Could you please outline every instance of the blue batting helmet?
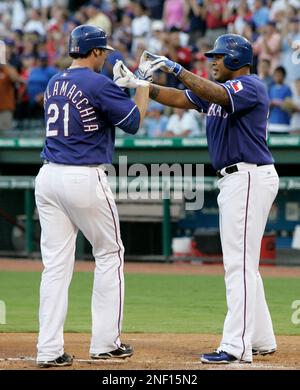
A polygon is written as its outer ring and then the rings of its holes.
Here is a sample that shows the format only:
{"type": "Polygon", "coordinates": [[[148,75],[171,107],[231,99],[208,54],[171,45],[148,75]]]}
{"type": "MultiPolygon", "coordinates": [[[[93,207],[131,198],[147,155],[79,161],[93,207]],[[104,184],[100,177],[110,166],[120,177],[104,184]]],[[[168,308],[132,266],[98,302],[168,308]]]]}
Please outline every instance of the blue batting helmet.
{"type": "Polygon", "coordinates": [[[215,55],[224,55],[224,63],[225,67],[233,71],[237,70],[241,68],[246,65],[252,65],[253,55],[252,47],[250,43],[247,39],[240,35],[234,34],[225,34],[218,37],[215,42],[213,50],[211,50],[205,53],[205,56],[209,57],[213,57],[215,55]]]}
{"type": "Polygon", "coordinates": [[[98,48],[109,50],[115,50],[107,44],[107,33],[100,28],[96,26],[90,25],[81,25],[72,30],[69,41],[69,54],[83,54],[83,55],[87,54],[90,50],[98,48]]]}

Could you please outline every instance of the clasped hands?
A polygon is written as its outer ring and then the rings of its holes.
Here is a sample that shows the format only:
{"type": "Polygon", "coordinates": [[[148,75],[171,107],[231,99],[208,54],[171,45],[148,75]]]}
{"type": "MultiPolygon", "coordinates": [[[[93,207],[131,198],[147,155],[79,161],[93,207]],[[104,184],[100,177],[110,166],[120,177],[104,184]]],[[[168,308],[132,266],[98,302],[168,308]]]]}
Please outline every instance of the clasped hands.
{"type": "Polygon", "coordinates": [[[163,71],[168,73],[172,73],[178,77],[182,70],[182,66],[164,56],[159,56],[151,53],[147,51],[144,51],[141,57],[137,73],[135,76],[125,65],[121,60],[117,60],[117,61],[113,68],[113,79],[116,84],[121,88],[136,88],[139,86],[146,86],[152,81],[152,77],[154,72],[159,69],[163,71]]]}

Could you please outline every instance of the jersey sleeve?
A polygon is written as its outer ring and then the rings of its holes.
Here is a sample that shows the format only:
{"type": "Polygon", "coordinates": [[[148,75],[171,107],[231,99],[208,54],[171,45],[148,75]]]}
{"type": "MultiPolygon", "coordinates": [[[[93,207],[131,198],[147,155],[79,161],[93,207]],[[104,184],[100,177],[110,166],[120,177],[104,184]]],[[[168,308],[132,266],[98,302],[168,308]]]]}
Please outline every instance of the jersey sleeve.
{"type": "Polygon", "coordinates": [[[230,106],[223,106],[224,110],[230,114],[244,110],[255,106],[258,102],[257,91],[256,85],[254,81],[242,79],[244,80],[230,80],[223,84],[219,84],[224,87],[230,99],[230,106]]]}
{"type": "Polygon", "coordinates": [[[189,89],[188,89],[184,91],[184,92],[188,100],[195,105],[196,105],[198,111],[205,113],[209,112],[208,111],[208,108],[210,104],[209,102],[201,98],[196,95],[189,89]]]}
{"type": "Polygon", "coordinates": [[[140,114],[139,110],[134,101],[129,98],[122,89],[117,86],[112,80],[106,79],[106,82],[97,88],[97,106],[106,116],[111,123],[115,126],[117,126],[124,131],[131,134],[135,134],[139,128],[140,118],[140,114]]]}

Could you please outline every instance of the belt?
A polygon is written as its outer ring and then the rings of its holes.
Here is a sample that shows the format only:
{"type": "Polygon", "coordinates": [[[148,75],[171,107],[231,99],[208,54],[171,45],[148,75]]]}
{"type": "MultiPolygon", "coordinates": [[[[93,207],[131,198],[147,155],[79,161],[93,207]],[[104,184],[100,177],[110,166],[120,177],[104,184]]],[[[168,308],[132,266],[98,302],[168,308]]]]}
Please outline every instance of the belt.
{"type": "MultiPolygon", "coordinates": [[[[218,178],[222,178],[226,175],[221,174],[221,171],[224,170],[227,174],[231,174],[236,172],[239,171],[238,165],[233,165],[229,166],[220,170],[216,171],[216,174],[218,178]]],[[[262,164],[253,164],[256,165],[257,167],[265,165],[267,164],[264,163],[262,164]]]]}
{"type": "MultiPolygon", "coordinates": [[[[81,167],[79,166],[84,167],[100,167],[98,168],[103,167],[101,166],[105,164],[92,164],[90,165],[74,165],[72,166],[81,167]]],[[[70,165],[68,164],[63,164],[51,163],[51,162],[47,160],[43,160],[43,164],[49,164],[62,165],[66,166],[64,165],[70,165]]]]}

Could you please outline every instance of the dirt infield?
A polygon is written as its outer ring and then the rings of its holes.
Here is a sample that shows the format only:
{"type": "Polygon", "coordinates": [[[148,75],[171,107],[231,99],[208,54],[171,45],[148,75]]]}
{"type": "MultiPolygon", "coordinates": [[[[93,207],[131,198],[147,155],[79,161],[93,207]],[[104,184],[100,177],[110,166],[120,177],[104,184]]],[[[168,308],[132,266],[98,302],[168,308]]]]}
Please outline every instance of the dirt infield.
{"type": "MultiPolygon", "coordinates": [[[[292,336],[287,337],[283,336],[278,336],[278,351],[273,355],[262,357],[255,357],[253,364],[236,364],[228,366],[206,365],[199,363],[199,353],[210,351],[218,345],[220,337],[212,335],[188,334],[123,334],[123,342],[133,344],[135,351],[133,357],[120,361],[116,360],[106,361],[93,361],[89,359],[88,351],[90,335],[69,333],[65,335],[65,349],[75,357],[74,365],[65,369],[112,370],[113,370],[170,369],[202,370],[209,369],[241,369],[245,370],[258,369],[264,370],[279,369],[300,370],[300,337],[292,336]]],[[[37,339],[37,334],[14,334],[0,334],[0,370],[15,369],[36,369],[35,360],[35,347],[37,339]]]]}
{"type": "MultiPolygon", "coordinates": [[[[195,370],[227,369],[256,370],[300,370],[300,336],[277,336],[278,350],[274,355],[262,357],[254,357],[254,364],[236,364],[228,366],[210,365],[200,364],[199,355],[204,352],[208,352],[218,346],[220,339],[220,335],[197,334],[123,334],[122,342],[133,344],[135,351],[134,357],[122,361],[116,360],[97,362],[89,360],[88,350],[90,334],[68,333],[65,337],[65,350],[75,356],[74,365],[65,369],[112,370],[130,370],[151,369],[160,370],[164,369],[195,370]]],[[[33,333],[0,333],[0,370],[20,369],[25,370],[36,369],[35,360],[37,335],[33,333]]],[[[149,273],[223,275],[223,267],[219,265],[209,265],[184,263],[166,264],[142,263],[125,263],[125,273],[149,273]]],[[[18,260],[1,259],[0,264],[0,270],[15,271],[42,271],[42,261],[18,260]]],[[[283,277],[300,277],[300,268],[268,267],[261,267],[262,276],[283,277]]],[[[94,262],[76,262],[75,271],[94,271],[94,262]]]]}
{"type": "MultiPolygon", "coordinates": [[[[144,262],[140,263],[136,262],[125,262],[125,273],[173,274],[192,275],[223,275],[224,273],[223,266],[218,264],[208,264],[184,262],[164,263],[156,263],[144,262]]],[[[43,268],[41,260],[24,260],[0,259],[0,271],[22,271],[20,272],[36,271],[41,272],[43,268]]],[[[260,270],[262,277],[285,277],[300,278],[300,267],[261,266],[260,270]]],[[[93,261],[75,261],[75,272],[93,272],[95,265],[93,261]]]]}

